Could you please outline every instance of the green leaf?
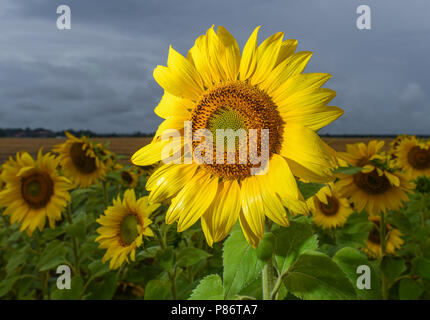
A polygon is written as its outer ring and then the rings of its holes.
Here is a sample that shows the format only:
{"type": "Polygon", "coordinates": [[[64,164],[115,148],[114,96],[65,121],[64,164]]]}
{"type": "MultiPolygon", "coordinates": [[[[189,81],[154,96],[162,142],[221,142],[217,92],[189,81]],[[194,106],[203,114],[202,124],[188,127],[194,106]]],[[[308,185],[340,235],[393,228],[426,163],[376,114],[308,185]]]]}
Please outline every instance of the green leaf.
{"type": "Polygon", "coordinates": [[[169,281],[152,280],[147,283],[145,290],[144,300],[164,300],[169,298],[171,285],[169,281]]]}
{"type": "Polygon", "coordinates": [[[430,260],[421,257],[417,257],[419,258],[414,259],[413,263],[414,267],[414,271],[421,277],[425,279],[430,280],[430,260]]]}
{"type": "Polygon", "coordinates": [[[88,265],[89,270],[91,271],[92,277],[96,278],[105,275],[108,271],[109,273],[109,264],[105,263],[107,264],[104,263],[100,260],[96,260],[88,265]]]}
{"type": "Polygon", "coordinates": [[[250,282],[256,278],[264,267],[264,263],[258,259],[256,250],[251,247],[246,240],[239,225],[236,225],[233,229],[228,239],[225,241],[223,249],[223,258],[224,272],[223,276],[224,280],[224,299],[231,299],[244,287],[250,282]]]}
{"type": "Polygon", "coordinates": [[[111,300],[117,288],[117,284],[118,280],[116,273],[112,272],[105,275],[102,279],[101,277],[99,281],[91,283],[87,290],[90,294],[86,295],[86,299],[91,300],[111,300]]]}
{"type": "Polygon", "coordinates": [[[275,247],[274,254],[278,269],[280,274],[284,273],[297,258],[302,253],[307,250],[316,250],[318,247],[318,241],[317,237],[313,232],[311,223],[301,222],[291,221],[290,226],[287,228],[280,227],[272,232],[275,236],[275,247]]]}
{"type": "Polygon", "coordinates": [[[363,168],[359,167],[351,166],[347,166],[349,167],[340,167],[333,171],[333,173],[340,173],[349,175],[353,175],[362,171],[363,168]]]}
{"type": "Polygon", "coordinates": [[[193,291],[191,296],[189,300],[223,300],[223,287],[222,280],[219,275],[215,274],[214,275],[210,275],[201,280],[199,284],[193,291]]]}
{"type": "Polygon", "coordinates": [[[15,283],[20,277],[21,276],[15,276],[15,277],[3,279],[0,283],[0,298],[7,294],[13,287],[13,286],[15,283]]]}
{"type": "Polygon", "coordinates": [[[411,279],[402,279],[399,284],[399,299],[404,300],[418,300],[422,294],[423,290],[420,285],[413,280],[411,279]]]}
{"type": "Polygon", "coordinates": [[[345,247],[337,252],[333,259],[337,263],[347,276],[350,280],[359,298],[371,300],[378,300],[382,299],[381,292],[381,275],[379,270],[374,263],[368,260],[367,256],[366,256],[356,249],[347,247],[345,247]],[[362,274],[357,274],[357,267],[361,265],[367,265],[370,269],[370,289],[360,289],[356,286],[358,277],[362,274]]]}
{"type": "Polygon", "coordinates": [[[338,246],[343,247],[365,247],[369,232],[373,228],[373,223],[368,220],[368,215],[365,213],[359,213],[355,212],[349,216],[347,221],[343,228],[339,229],[336,234],[336,241],[338,246]]]}
{"type": "Polygon", "coordinates": [[[406,266],[404,261],[400,258],[396,258],[388,256],[385,256],[382,261],[381,266],[381,270],[385,275],[389,284],[393,283],[395,279],[401,275],[406,269],[406,266]]]}
{"type": "Polygon", "coordinates": [[[64,243],[57,240],[54,240],[46,246],[42,252],[38,262],[37,267],[38,271],[45,271],[54,268],[60,264],[66,262],[65,256],[67,251],[64,245],[64,243]]]}
{"type": "Polygon", "coordinates": [[[55,288],[51,293],[51,299],[56,300],[76,300],[80,299],[80,295],[82,291],[84,283],[82,278],[80,276],[76,276],[72,278],[70,285],[70,289],[60,289],[56,287],[56,283],[54,283],[55,288]]]}
{"type": "Polygon", "coordinates": [[[301,181],[297,181],[298,188],[299,188],[305,200],[306,200],[316,194],[321,188],[325,186],[325,184],[315,183],[305,183],[301,181]]]}
{"type": "Polygon", "coordinates": [[[185,248],[181,249],[177,255],[177,265],[181,267],[187,267],[195,264],[202,260],[204,260],[211,256],[210,254],[203,250],[196,248],[190,247],[185,248]]]}
{"type": "Polygon", "coordinates": [[[173,247],[170,246],[165,249],[162,249],[157,252],[156,257],[158,262],[160,266],[166,270],[171,270],[173,266],[174,262],[174,258],[173,247]]]}
{"type": "Polygon", "coordinates": [[[313,251],[308,251],[299,256],[299,257],[290,268],[284,278],[284,283],[288,291],[301,298],[306,300],[319,299],[327,300],[336,299],[356,299],[355,291],[350,281],[336,263],[328,256],[319,252],[313,251]]]}
{"type": "Polygon", "coordinates": [[[6,267],[6,272],[8,276],[10,276],[15,273],[17,268],[26,262],[27,256],[28,258],[28,254],[27,252],[28,246],[26,246],[17,251],[13,251],[13,253],[8,259],[6,267]]]}
{"type": "Polygon", "coordinates": [[[85,239],[86,235],[86,223],[84,219],[82,219],[78,221],[74,221],[72,225],[68,224],[65,228],[66,233],[72,236],[74,236],[80,239],[85,239]]]}

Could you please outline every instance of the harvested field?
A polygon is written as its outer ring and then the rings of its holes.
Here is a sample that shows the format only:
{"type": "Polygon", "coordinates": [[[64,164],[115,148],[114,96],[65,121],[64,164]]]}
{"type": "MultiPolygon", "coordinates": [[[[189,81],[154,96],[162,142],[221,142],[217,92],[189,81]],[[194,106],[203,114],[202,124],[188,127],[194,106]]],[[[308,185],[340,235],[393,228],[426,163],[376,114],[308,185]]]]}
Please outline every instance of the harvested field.
{"type": "MultiPolygon", "coordinates": [[[[55,138],[0,138],[0,162],[5,161],[10,156],[19,151],[29,151],[34,157],[41,146],[46,151],[51,150],[54,145],[59,144],[65,141],[65,139],[55,138]]],[[[131,155],[141,147],[147,144],[151,141],[151,138],[144,137],[140,138],[128,137],[117,137],[113,138],[96,138],[96,140],[104,143],[110,141],[110,149],[117,154],[131,157],[131,155]]],[[[325,137],[324,140],[338,151],[342,151],[346,150],[346,144],[361,142],[367,142],[376,138],[349,138],[325,137]]],[[[391,138],[382,138],[387,141],[385,147],[388,148],[391,138]]]]}

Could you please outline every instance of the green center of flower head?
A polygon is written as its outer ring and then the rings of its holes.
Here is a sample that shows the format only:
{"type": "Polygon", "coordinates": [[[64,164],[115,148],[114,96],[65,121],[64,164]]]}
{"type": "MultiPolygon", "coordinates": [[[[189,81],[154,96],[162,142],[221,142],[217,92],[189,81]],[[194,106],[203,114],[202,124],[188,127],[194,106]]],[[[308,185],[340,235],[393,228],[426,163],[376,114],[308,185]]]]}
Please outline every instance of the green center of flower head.
{"type": "Polygon", "coordinates": [[[216,129],[221,129],[225,130],[230,129],[235,130],[244,129],[246,130],[245,122],[243,118],[237,111],[227,108],[223,108],[219,110],[214,114],[213,114],[209,121],[209,129],[215,137],[216,129]]]}
{"type": "Polygon", "coordinates": [[[134,214],[129,214],[121,221],[120,228],[120,236],[122,240],[126,245],[130,245],[137,237],[139,233],[138,232],[138,227],[139,221],[136,215],[134,214]]]}
{"type": "Polygon", "coordinates": [[[27,191],[28,195],[32,197],[36,197],[40,194],[41,190],[41,185],[39,181],[32,181],[28,184],[27,189],[27,191]]]}

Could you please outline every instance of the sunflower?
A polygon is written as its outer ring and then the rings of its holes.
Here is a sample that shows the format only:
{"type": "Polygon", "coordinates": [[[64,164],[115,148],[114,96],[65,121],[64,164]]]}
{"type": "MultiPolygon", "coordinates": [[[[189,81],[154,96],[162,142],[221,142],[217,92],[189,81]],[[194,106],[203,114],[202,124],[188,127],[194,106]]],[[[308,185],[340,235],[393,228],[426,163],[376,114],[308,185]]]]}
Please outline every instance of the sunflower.
{"type": "Polygon", "coordinates": [[[59,154],[60,164],[65,175],[71,179],[77,187],[81,187],[84,188],[99,182],[99,180],[104,178],[107,170],[104,161],[103,163],[102,155],[103,149],[97,148],[84,136],[79,139],[66,131],[66,133],[68,140],[62,144],[58,145],[53,148],[53,152],[57,152],[59,154]]]}
{"type": "Polygon", "coordinates": [[[340,196],[336,185],[330,183],[329,185],[322,188],[312,197],[306,201],[313,215],[313,220],[316,225],[325,229],[342,227],[346,222],[349,216],[352,214],[353,210],[349,202],[346,198],[340,196]]]}
{"type": "Polygon", "coordinates": [[[26,230],[30,237],[37,227],[42,232],[47,218],[51,228],[55,228],[55,222],[61,219],[61,215],[68,201],[72,200],[68,191],[72,186],[71,183],[67,178],[60,176],[57,171],[58,161],[55,156],[50,153],[43,155],[40,149],[36,161],[26,152],[17,154],[15,159],[11,158],[3,167],[3,171],[0,178],[5,181],[6,185],[4,190],[0,192],[0,207],[7,207],[3,214],[11,216],[11,223],[17,222],[21,224],[20,231],[26,230]]]}
{"type": "Polygon", "coordinates": [[[337,152],[338,157],[353,166],[362,167],[369,163],[371,160],[380,159],[383,157],[380,153],[384,145],[384,141],[372,140],[367,145],[363,142],[352,144],[346,144],[347,152],[337,152]]]}
{"type": "Polygon", "coordinates": [[[5,187],[5,183],[1,177],[1,175],[3,171],[3,166],[0,166],[0,190],[1,192],[4,188],[5,187]]]}
{"type": "Polygon", "coordinates": [[[167,66],[156,66],[153,77],[164,90],[164,95],[155,110],[156,114],[165,119],[158,129],[152,142],[133,155],[132,162],[137,165],[146,166],[167,158],[161,155],[164,147],[173,142],[161,139],[161,135],[171,131],[180,134],[180,142],[185,154],[195,154],[203,150],[207,161],[203,163],[194,159],[180,163],[165,163],[150,176],[146,186],[150,193],[150,201],[158,202],[168,198],[173,198],[165,218],[168,224],[178,222],[178,231],[183,232],[201,218],[201,225],[209,245],[224,239],[238,219],[248,243],[256,247],[264,232],[265,216],[282,226],[289,226],[285,206],[292,213],[307,213],[307,206],[296,184],[295,176],[308,181],[327,182],[333,180],[332,169],[337,166],[333,150],[319,138],[316,131],[343,115],[342,109],[327,105],[336,95],[335,91],[320,87],[332,76],[322,73],[302,73],[311,56],[310,51],[295,52],[297,41],[293,39],[283,40],[283,32],[275,33],[257,46],[258,27],[254,30],[241,53],[236,39],[221,25],[216,32],[213,27],[197,39],[186,58],[170,47],[167,66]],[[215,145],[212,154],[206,154],[205,141],[199,140],[185,143],[189,136],[198,137],[201,131],[211,134],[230,129],[234,132],[242,132],[250,148],[241,153],[243,142],[232,141],[236,152],[217,151],[215,145]],[[263,153],[261,145],[267,150],[268,164],[258,174],[254,174],[258,168],[254,160],[263,153]],[[270,139],[262,133],[264,128],[270,135],[270,139]],[[191,129],[187,130],[186,122],[191,124],[191,129]],[[257,149],[254,154],[250,149],[257,149]]]}
{"type": "Polygon", "coordinates": [[[128,188],[135,188],[138,182],[139,177],[138,176],[132,169],[123,167],[124,166],[119,165],[115,166],[115,168],[120,171],[119,172],[121,179],[120,181],[122,185],[128,188]]]}
{"type": "Polygon", "coordinates": [[[402,201],[408,201],[408,197],[407,193],[414,187],[403,174],[395,171],[391,171],[386,168],[381,168],[371,164],[365,165],[362,171],[352,175],[348,175],[340,173],[336,176],[341,179],[337,183],[338,189],[343,197],[347,197],[354,204],[354,208],[359,212],[365,210],[371,215],[377,215],[388,210],[395,210],[402,207],[402,201]]]}
{"type": "Polygon", "coordinates": [[[415,179],[420,176],[430,176],[430,141],[425,142],[421,141],[418,141],[416,137],[409,137],[406,138],[398,144],[395,154],[396,158],[396,163],[406,174],[411,180],[415,179]]]}
{"type": "Polygon", "coordinates": [[[147,196],[136,200],[134,190],[129,189],[124,192],[123,202],[119,197],[113,200],[113,205],[108,207],[104,213],[97,221],[101,226],[96,231],[100,234],[95,241],[99,242],[99,247],[107,250],[103,258],[103,263],[110,259],[110,263],[109,268],[116,269],[121,266],[124,261],[129,262],[128,255],[130,255],[131,261],[135,261],[135,250],[143,244],[143,236],[153,236],[153,233],[149,226],[152,222],[149,217],[159,206],[159,204],[149,204],[147,196]]]}
{"type": "Polygon", "coordinates": [[[392,159],[396,158],[396,157],[395,153],[398,146],[402,141],[409,138],[410,137],[415,137],[413,136],[409,136],[405,134],[404,134],[396,136],[390,143],[390,146],[389,153],[392,159]]]}
{"type": "MultiPolygon", "coordinates": [[[[374,216],[368,218],[374,224],[372,229],[370,230],[368,238],[366,241],[366,247],[361,250],[366,253],[370,258],[382,258],[383,255],[382,250],[380,232],[380,217],[374,216]]],[[[387,223],[385,229],[386,235],[385,254],[389,254],[394,255],[397,249],[401,249],[401,245],[405,242],[401,239],[401,235],[400,231],[394,228],[387,223]]]]}

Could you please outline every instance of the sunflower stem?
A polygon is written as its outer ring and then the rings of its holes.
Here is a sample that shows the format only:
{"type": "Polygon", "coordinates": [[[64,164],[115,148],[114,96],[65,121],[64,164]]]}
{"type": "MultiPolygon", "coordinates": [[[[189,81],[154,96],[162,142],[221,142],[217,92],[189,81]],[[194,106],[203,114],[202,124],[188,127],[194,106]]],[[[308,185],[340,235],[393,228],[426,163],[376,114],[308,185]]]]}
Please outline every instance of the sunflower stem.
{"type": "Polygon", "coordinates": [[[103,198],[104,204],[104,209],[107,209],[108,205],[108,200],[107,185],[106,181],[103,180],[102,183],[103,198]]]}
{"type": "MultiPolygon", "coordinates": [[[[78,242],[75,236],[71,235],[72,239],[73,249],[74,254],[75,266],[76,273],[80,275],[79,257],[78,248],[78,242]]],[[[70,225],[72,225],[73,224],[72,213],[71,205],[70,202],[67,206],[67,218],[70,225]]]]}
{"type": "MultiPolygon", "coordinates": [[[[272,297],[272,292],[274,288],[274,284],[275,274],[272,262],[272,258],[270,258],[266,265],[264,267],[262,273],[262,280],[263,296],[263,300],[270,300],[272,297]]],[[[280,283],[279,286],[280,288],[280,283]]]]}
{"type": "MultiPolygon", "coordinates": [[[[381,251],[380,264],[382,264],[382,261],[385,255],[386,247],[386,229],[385,216],[385,212],[382,212],[381,215],[379,231],[380,231],[381,251]]],[[[382,273],[382,297],[384,300],[388,300],[388,281],[383,271],[382,273]]]]}

